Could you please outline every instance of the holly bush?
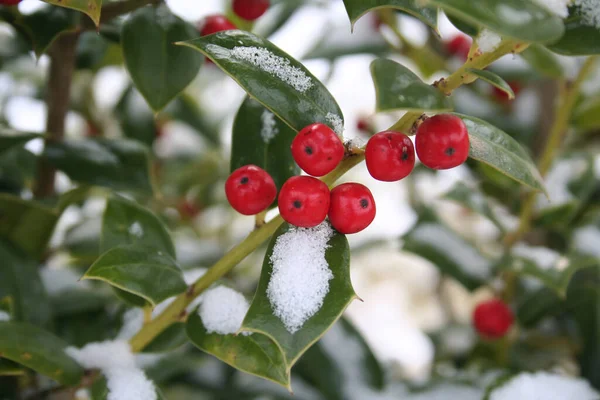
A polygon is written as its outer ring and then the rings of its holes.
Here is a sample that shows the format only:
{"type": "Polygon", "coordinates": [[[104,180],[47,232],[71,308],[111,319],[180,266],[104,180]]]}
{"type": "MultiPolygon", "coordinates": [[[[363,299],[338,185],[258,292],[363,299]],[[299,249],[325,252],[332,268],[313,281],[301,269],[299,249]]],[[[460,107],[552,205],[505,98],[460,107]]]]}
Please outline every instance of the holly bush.
{"type": "MultiPolygon", "coordinates": [[[[600,62],[600,3],[596,0],[343,0],[348,22],[319,31],[322,36],[297,60],[273,43],[280,29],[302,23],[317,8],[343,13],[342,3],[312,0],[223,1],[224,16],[203,15],[198,24],[176,15],[163,0],[45,0],[32,10],[31,1],[0,1],[1,32],[0,225],[0,399],[288,399],[293,388],[296,399],[458,398],[529,399],[538,394],[543,398],[599,399],[600,382],[600,229],[597,140],[600,126],[600,62]],[[375,179],[354,173],[364,166],[366,141],[380,130],[419,136],[435,114],[447,114],[468,130],[469,158],[454,173],[427,168],[424,160],[399,182],[385,184],[406,191],[406,222],[381,211],[375,219],[406,228],[401,234],[354,242],[325,222],[316,227],[297,228],[281,219],[276,201],[255,216],[238,216],[227,202],[223,183],[232,171],[247,165],[259,166],[277,188],[301,172],[289,147],[299,131],[315,122],[331,128],[344,143],[343,160],[320,180],[332,189],[345,173],[369,187],[375,179]],[[368,254],[378,264],[393,256],[380,243],[435,267],[440,289],[430,294],[446,306],[428,335],[435,349],[427,379],[413,380],[387,360],[376,335],[370,337],[343,312],[360,297],[352,261],[368,254]],[[370,58],[371,77],[341,75],[347,88],[372,79],[376,99],[368,114],[344,116],[329,87],[339,61],[357,55],[370,58]],[[446,284],[477,304],[473,320],[458,317],[446,284]],[[45,129],[22,129],[44,101],[45,129]],[[441,19],[461,33],[449,40],[440,36],[441,19]],[[559,379],[586,390],[560,392],[559,379]],[[99,101],[110,91],[120,92],[117,102],[99,101]],[[516,382],[541,382],[530,392],[516,382]],[[421,29],[424,40],[415,41],[410,32],[421,29]],[[509,397],[498,394],[510,385],[516,388],[509,397]],[[312,69],[318,59],[326,73],[312,69]],[[241,87],[246,97],[230,95],[241,87]]],[[[355,216],[353,207],[340,205],[333,224],[342,226],[355,216]]],[[[365,299],[367,313],[375,315],[391,305],[365,299]]],[[[391,195],[384,191],[373,196],[375,204],[391,195]]],[[[433,141],[452,130],[442,124],[433,141]]],[[[393,267],[400,270],[414,267],[407,261],[393,267]]],[[[380,165],[380,175],[395,163],[380,165]]],[[[240,198],[243,208],[254,200],[240,198]]]]}

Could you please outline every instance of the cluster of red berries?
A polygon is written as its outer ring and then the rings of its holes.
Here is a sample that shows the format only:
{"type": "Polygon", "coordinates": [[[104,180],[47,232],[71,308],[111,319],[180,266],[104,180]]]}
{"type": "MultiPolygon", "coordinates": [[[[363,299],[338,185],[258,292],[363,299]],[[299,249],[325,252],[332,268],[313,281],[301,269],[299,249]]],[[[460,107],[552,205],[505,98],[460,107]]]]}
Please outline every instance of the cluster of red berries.
{"type": "MultiPolygon", "coordinates": [[[[266,12],[270,5],[270,0],[233,0],[232,5],[233,12],[239,17],[248,21],[253,21],[259,18],[266,12]]],[[[201,36],[204,36],[216,33],[222,31],[237,29],[234,23],[222,15],[212,15],[205,18],[199,27],[201,36]]]]}
{"type": "Polygon", "coordinates": [[[13,6],[18,4],[22,1],[20,0],[0,0],[0,5],[13,6]]]}
{"type": "Polygon", "coordinates": [[[499,299],[492,299],[490,300],[479,303],[476,307],[473,314],[473,323],[476,331],[484,337],[490,339],[498,339],[504,336],[509,330],[513,324],[514,320],[514,316],[511,310],[506,303],[499,299]]]}
{"type": "MultiPolygon", "coordinates": [[[[344,157],[345,148],[337,134],[325,124],[317,123],[304,127],[292,141],[291,150],[294,159],[301,169],[311,176],[293,176],[282,185],[278,199],[279,213],[287,223],[301,227],[313,227],[324,221],[327,216],[335,229],[344,234],[357,233],[370,225],[376,214],[375,201],[369,189],[360,183],[347,183],[337,186],[330,192],[326,184],[316,178],[326,175],[335,169],[344,157]]],[[[416,136],[416,151],[423,164],[434,169],[446,169],[458,166],[466,160],[469,150],[469,141],[467,128],[459,117],[448,114],[440,114],[428,119],[419,126],[416,136]]],[[[415,165],[415,149],[409,137],[399,132],[385,131],[372,136],[367,144],[365,154],[367,169],[373,178],[388,182],[401,180],[410,174],[415,165]]],[[[244,215],[253,215],[266,210],[278,194],[274,181],[266,171],[254,165],[246,165],[234,171],[227,180],[225,186],[226,195],[233,208],[244,215]]]]}

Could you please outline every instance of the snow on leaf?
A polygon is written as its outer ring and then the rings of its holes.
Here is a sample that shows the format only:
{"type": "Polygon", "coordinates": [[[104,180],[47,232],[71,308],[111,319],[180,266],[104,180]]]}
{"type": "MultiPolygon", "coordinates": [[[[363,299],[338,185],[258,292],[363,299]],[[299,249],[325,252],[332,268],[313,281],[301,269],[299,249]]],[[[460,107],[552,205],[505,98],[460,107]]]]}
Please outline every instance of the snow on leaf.
{"type": "Polygon", "coordinates": [[[240,328],[249,307],[249,303],[242,294],[230,288],[223,286],[219,286],[205,292],[199,310],[199,314],[206,329],[207,333],[216,333],[224,335],[231,334],[235,334],[240,328]]]}

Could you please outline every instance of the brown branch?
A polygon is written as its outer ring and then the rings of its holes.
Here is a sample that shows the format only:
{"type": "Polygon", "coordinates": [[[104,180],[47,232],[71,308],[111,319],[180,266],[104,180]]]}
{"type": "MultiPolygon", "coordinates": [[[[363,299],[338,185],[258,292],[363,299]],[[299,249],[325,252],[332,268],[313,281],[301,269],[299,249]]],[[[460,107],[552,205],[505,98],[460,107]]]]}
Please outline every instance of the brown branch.
{"type": "MultiPolygon", "coordinates": [[[[71,85],[75,64],[75,51],[79,33],[75,32],[69,32],[61,35],[56,39],[49,50],[50,62],[46,96],[47,112],[46,130],[47,134],[46,143],[61,141],[64,135],[66,117],[69,107],[71,85]]],[[[51,197],[54,193],[55,169],[43,155],[38,162],[37,180],[33,191],[36,198],[51,197]]]]}

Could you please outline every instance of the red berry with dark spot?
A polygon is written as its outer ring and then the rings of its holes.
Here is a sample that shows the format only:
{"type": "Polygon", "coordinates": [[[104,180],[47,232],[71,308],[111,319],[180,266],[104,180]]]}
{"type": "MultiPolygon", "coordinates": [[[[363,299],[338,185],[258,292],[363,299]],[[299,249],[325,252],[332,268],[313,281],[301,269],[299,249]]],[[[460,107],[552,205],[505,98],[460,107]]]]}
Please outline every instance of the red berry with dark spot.
{"type": "MultiPolygon", "coordinates": [[[[494,86],[492,86],[492,93],[495,98],[499,101],[503,103],[510,101],[508,94],[504,91],[494,86]]],[[[513,82],[508,82],[508,84],[513,91],[516,97],[520,91],[521,90],[521,86],[519,82],[517,82],[511,81],[513,82]]]]}
{"type": "Polygon", "coordinates": [[[343,234],[351,234],[359,232],[369,226],[374,219],[376,214],[376,208],[374,199],[371,192],[366,186],[356,183],[345,183],[334,188],[331,192],[331,198],[328,216],[332,226],[339,232],[343,234]]]}
{"type": "Polygon", "coordinates": [[[233,171],[225,183],[225,190],[226,196],[230,204],[235,210],[244,215],[255,215],[267,209],[272,204],[276,197],[277,191],[275,184],[271,176],[264,170],[254,165],[247,165],[233,171]]]}
{"type": "Polygon", "coordinates": [[[512,312],[508,306],[501,300],[497,299],[492,299],[478,304],[473,313],[473,321],[475,328],[482,336],[493,339],[501,338],[505,335],[512,325],[514,321],[514,317],[512,312]]]}
{"type": "Polygon", "coordinates": [[[0,0],[0,5],[13,6],[18,4],[22,1],[20,0],[0,0]]]}
{"type": "Polygon", "coordinates": [[[270,0],[233,0],[232,7],[235,14],[244,19],[249,21],[253,21],[259,18],[266,12],[270,5],[270,0]]]}
{"type": "Polygon", "coordinates": [[[378,180],[391,182],[401,180],[410,174],[414,167],[415,161],[415,153],[413,144],[409,137],[404,134],[392,131],[383,131],[371,137],[368,142],[365,151],[365,157],[367,168],[372,177],[378,180]]]}
{"type": "Polygon", "coordinates": [[[457,34],[459,35],[454,36],[451,40],[446,43],[447,52],[455,56],[461,57],[465,61],[468,57],[469,51],[472,43],[472,39],[467,36],[462,34],[457,34]]]}
{"type": "Polygon", "coordinates": [[[297,164],[307,173],[314,176],[323,176],[335,169],[342,159],[344,155],[344,145],[334,131],[326,125],[321,123],[316,123],[303,128],[294,139],[291,146],[291,152],[297,164]]]}
{"type": "Polygon", "coordinates": [[[308,228],[316,226],[325,220],[329,209],[330,201],[330,191],[326,184],[318,179],[308,176],[295,176],[288,179],[283,185],[280,191],[278,199],[278,205],[280,214],[285,221],[295,226],[308,228]]]}
{"type": "Polygon", "coordinates": [[[463,121],[457,116],[449,114],[440,114],[432,117],[423,122],[418,128],[415,141],[416,151],[420,161],[426,166],[433,169],[449,169],[460,165],[466,161],[469,153],[469,140],[468,131],[463,121]]]}
{"type": "Polygon", "coordinates": [[[216,33],[222,31],[237,29],[235,25],[224,16],[222,15],[212,15],[206,17],[200,24],[198,28],[201,36],[204,36],[216,33]]]}

